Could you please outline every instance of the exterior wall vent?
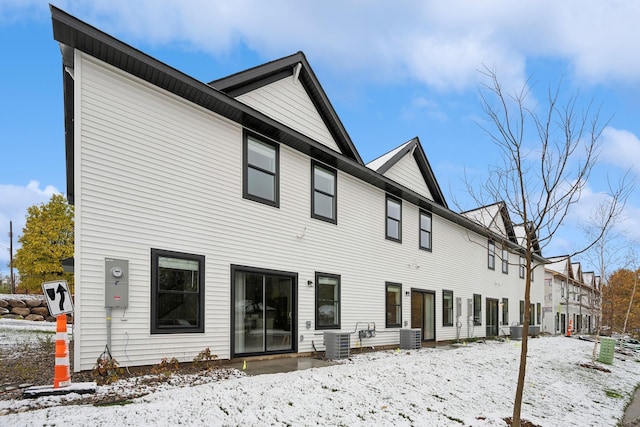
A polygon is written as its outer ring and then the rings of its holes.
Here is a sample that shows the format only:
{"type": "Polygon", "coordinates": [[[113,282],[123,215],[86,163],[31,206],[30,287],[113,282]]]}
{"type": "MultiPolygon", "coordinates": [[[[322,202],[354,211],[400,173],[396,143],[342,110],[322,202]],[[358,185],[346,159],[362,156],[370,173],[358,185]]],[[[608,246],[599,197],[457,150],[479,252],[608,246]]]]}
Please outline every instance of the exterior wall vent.
{"type": "Polygon", "coordinates": [[[410,329],[404,328],[400,330],[400,349],[421,349],[421,329],[410,329]]]}
{"type": "Polygon", "coordinates": [[[326,351],[326,357],[329,359],[341,359],[349,357],[350,345],[350,334],[348,333],[331,331],[325,331],[324,336],[326,351]]]}

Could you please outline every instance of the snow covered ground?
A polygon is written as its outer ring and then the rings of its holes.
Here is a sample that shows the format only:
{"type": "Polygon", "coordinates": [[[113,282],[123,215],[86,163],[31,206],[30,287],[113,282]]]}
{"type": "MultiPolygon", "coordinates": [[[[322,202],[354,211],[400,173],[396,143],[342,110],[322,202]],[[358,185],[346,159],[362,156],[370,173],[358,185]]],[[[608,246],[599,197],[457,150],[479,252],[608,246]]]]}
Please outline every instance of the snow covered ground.
{"type": "MultiPolygon", "coordinates": [[[[168,384],[160,390],[117,406],[68,405],[76,396],[41,397],[35,401],[0,401],[0,409],[24,410],[30,405],[39,403],[50,407],[0,416],[0,425],[15,426],[55,425],[62,426],[141,426],[210,425],[219,426],[298,425],[491,426],[507,425],[501,420],[511,415],[521,342],[517,341],[490,341],[459,347],[439,347],[434,349],[382,351],[357,355],[339,365],[280,374],[246,376],[239,372],[224,379],[207,381],[188,380],[199,385],[181,386],[168,384]]],[[[578,366],[591,361],[593,343],[573,338],[545,337],[529,340],[529,354],[522,417],[542,426],[615,426],[622,418],[624,410],[640,380],[640,357],[616,354],[613,366],[595,363],[608,369],[610,373],[578,366]]],[[[133,387],[132,383],[121,381],[109,386],[98,386],[98,393],[133,387]]],[[[0,336],[5,345],[10,342],[7,323],[0,321],[0,336]]]]}

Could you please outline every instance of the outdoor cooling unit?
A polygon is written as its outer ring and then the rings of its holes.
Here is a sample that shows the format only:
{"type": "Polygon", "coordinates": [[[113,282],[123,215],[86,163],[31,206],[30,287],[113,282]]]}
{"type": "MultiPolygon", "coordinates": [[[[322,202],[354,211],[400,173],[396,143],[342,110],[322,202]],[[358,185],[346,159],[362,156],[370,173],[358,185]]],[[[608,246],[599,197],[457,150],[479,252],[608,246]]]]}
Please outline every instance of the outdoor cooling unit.
{"type": "Polygon", "coordinates": [[[400,349],[421,349],[421,329],[408,329],[404,328],[400,330],[400,349]]]}
{"type": "Polygon", "coordinates": [[[324,336],[326,351],[326,357],[329,359],[341,359],[349,357],[350,343],[350,334],[341,332],[325,331],[324,336]]]}

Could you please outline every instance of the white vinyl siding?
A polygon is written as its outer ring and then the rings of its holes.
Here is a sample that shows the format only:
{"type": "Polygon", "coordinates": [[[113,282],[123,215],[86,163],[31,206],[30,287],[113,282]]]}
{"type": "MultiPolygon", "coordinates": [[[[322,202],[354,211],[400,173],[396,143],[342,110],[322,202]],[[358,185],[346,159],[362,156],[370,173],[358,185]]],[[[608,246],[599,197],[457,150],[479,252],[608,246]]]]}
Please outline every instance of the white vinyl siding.
{"type": "Polygon", "coordinates": [[[301,83],[290,76],[237,97],[238,100],[250,106],[272,118],[308,136],[335,151],[340,152],[339,148],[301,83]]]}
{"type": "Polygon", "coordinates": [[[433,197],[426,184],[425,181],[413,156],[408,153],[403,157],[387,171],[383,175],[433,201],[433,197]]]}
{"type": "MultiPolygon", "coordinates": [[[[299,353],[312,352],[314,345],[322,349],[322,336],[315,331],[315,288],[306,283],[314,280],[315,272],[329,272],[341,276],[341,331],[354,331],[358,322],[375,323],[378,329],[385,329],[385,282],[403,283],[403,289],[421,289],[440,292],[444,282],[463,302],[466,317],[466,300],[479,292],[483,297],[520,299],[524,281],[486,269],[486,238],[434,214],[432,218],[434,253],[419,250],[419,208],[403,200],[402,215],[405,231],[402,245],[385,242],[385,192],[338,170],[340,201],[340,222],[336,225],[310,218],[311,160],[306,155],[280,144],[280,209],[242,198],[242,127],[152,86],[85,55],[76,52],[75,75],[75,176],[76,242],[75,251],[76,289],[75,370],[90,370],[107,343],[104,304],[104,259],[108,257],[129,260],[129,308],[113,310],[111,354],[124,366],[157,364],[164,356],[190,362],[206,346],[221,359],[230,358],[231,314],[231,264],[297,273],[297,325],[293,338],[299,353]],[[151,248],[201,255],[205,257],[204,333],[157,335],[150,334],[151,248]]],[[[394,333],[381,333],[367,341],[367,345],[398,345],[397,328],[394,333]]],[[[411,296],[401,293],[403,328],[411,319],[411,296]]],[[[484,336],[484,328],[472,328],[463,320],[459,336],[484,336]]],[[[436,328],[437,340],[456,339],[456,328],[436,328]]],[[[442,310],[435,310],[436,325],[442,325],[442,310]]],[[[533,289],[532,302],[542,301],[533,289]]]]}

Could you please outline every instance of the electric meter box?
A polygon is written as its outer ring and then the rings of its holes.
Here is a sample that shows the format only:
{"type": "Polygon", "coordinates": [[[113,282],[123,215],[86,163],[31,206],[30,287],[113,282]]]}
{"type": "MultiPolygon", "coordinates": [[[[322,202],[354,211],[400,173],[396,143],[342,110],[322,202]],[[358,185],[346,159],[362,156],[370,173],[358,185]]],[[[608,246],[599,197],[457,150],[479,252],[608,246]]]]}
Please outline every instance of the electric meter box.
{"type": "Polygon", "coordinates": [[[128,308],[129,281],[129,261],[125,260],[109,258],[105,258],[105,307],[120,308],[128,308]]]}

